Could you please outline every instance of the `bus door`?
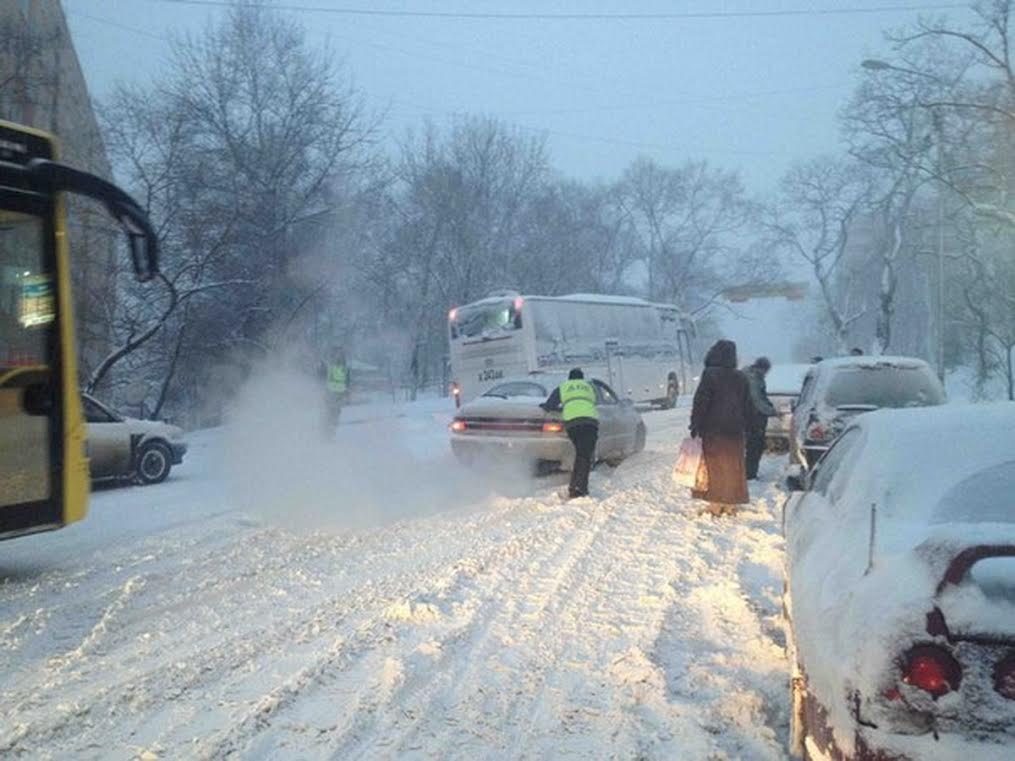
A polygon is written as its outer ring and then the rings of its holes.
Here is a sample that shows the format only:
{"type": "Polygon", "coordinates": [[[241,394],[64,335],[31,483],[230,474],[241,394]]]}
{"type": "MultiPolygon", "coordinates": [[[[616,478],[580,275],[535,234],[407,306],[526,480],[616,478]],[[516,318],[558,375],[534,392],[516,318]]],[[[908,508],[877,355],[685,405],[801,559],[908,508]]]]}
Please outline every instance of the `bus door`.
{"type": "Polygon", "coordinates": [[[612,388],[617,389],[621,396],[626,396],[626,390],[623,353],[619,341],[611,339],[605,342],[605,350],[607,362],[607,367],[608,383],[612,388]]]}
{"type": "Polygon", "coordinates": [[[25,203],[0,208],[0,510],[3,514],[0,524],[12,532],[26,523],[60,524],[61,513],[54,498],[59,486],[54,477],[61,433],[61,417],[50,392],[52,372],[57,365],[55,257],[45,241],[52,236],[45,202],[40,199],[26,199],[25,203]]]}
{"type": "Polygon", "coordinates": [[[680,379],[680,388],[686,392],[690,390],[690,386],[689,382],[693,360],[690,343],[691,337],[688,331],[684,328],[678,328],[677,335],[677,341],[679,356],[681,378],[680,379]]]}

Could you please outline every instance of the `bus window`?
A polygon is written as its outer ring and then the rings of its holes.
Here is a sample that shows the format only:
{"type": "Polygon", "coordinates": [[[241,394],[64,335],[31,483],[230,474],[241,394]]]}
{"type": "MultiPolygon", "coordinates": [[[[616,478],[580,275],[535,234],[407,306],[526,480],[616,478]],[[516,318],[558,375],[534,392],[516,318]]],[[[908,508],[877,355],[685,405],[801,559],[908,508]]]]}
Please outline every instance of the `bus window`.
{"type": "Polygon", "coordinates": [[[45,226],[42,217],[11,210],[0,211],[0,508],[49,500],[52,494],[51,473],[51,444],[49,372],[52,335],[56,314],[55,287],[50,263],[45,254],[45,226]]]}

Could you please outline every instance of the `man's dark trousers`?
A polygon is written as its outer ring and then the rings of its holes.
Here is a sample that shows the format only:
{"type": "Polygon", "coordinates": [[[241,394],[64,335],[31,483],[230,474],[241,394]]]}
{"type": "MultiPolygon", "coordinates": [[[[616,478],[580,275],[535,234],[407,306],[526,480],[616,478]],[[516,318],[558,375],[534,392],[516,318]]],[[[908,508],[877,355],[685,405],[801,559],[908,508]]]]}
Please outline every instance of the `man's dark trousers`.
{"type": "Polygon", "coordinates": [[[580,418],[565,425],[568,436],[575,447],[576,453],[574,464],[572,468],[569,489],[569,497],[573,498],[587,495],[589,475],[593,463],[598,435],[598,422],[588,418],[580,418]]]}
{"type": "Polygon", "coordinates": [[[746,477],[750,480],[757,479],[760,461],[765,448],[765,437],[768,421],[767,416],[759,415],[752,415],[749,420],[746,435],[746,477]]]}

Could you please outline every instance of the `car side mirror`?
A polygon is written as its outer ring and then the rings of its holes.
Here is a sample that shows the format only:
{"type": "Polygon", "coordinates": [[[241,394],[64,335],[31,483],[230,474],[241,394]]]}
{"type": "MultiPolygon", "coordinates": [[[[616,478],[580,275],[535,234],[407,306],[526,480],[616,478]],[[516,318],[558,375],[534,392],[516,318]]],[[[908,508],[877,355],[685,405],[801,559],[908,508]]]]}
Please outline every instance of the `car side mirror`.
{"type": "Polygon", "coordinates": [[[634,407],[634,400],[630,398],[624,398],[620,400],[620,404],[625,407],[634,407]]]}
{"type": "Polygon", "coordinates": [[[799,464],[793,464],[788,467],[786,474],[786,485],[789,490],[798,492],[807,490],[807,475],[799,464]]]}

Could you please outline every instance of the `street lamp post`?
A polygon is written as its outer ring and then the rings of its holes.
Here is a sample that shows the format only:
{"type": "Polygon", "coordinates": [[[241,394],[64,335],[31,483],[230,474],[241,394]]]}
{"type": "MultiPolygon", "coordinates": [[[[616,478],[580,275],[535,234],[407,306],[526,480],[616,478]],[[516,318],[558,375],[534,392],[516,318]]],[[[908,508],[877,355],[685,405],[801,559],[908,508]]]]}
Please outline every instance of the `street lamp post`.
{"type": "MultiPolygon", "coordinates": [[[[944,351],[945,343],[945,311],[944,262],[945,258],[944,247],[944,222],[945,214],[943,189],[939,186],[937,204],[937,291],[935,364],[939,378],[943,383],[945,379],[944,351]]],[[[885,61],[877,59],[866,59],[861,62],[861,67],[870,71],[893,71],[940,81],[939,77],[928,73],[893,65],[885,61]]],[[[932,109],[931,113],[935,135],[937,171],[942,172],[943,162],[942,129],[939,112],[932,109]]]]}

